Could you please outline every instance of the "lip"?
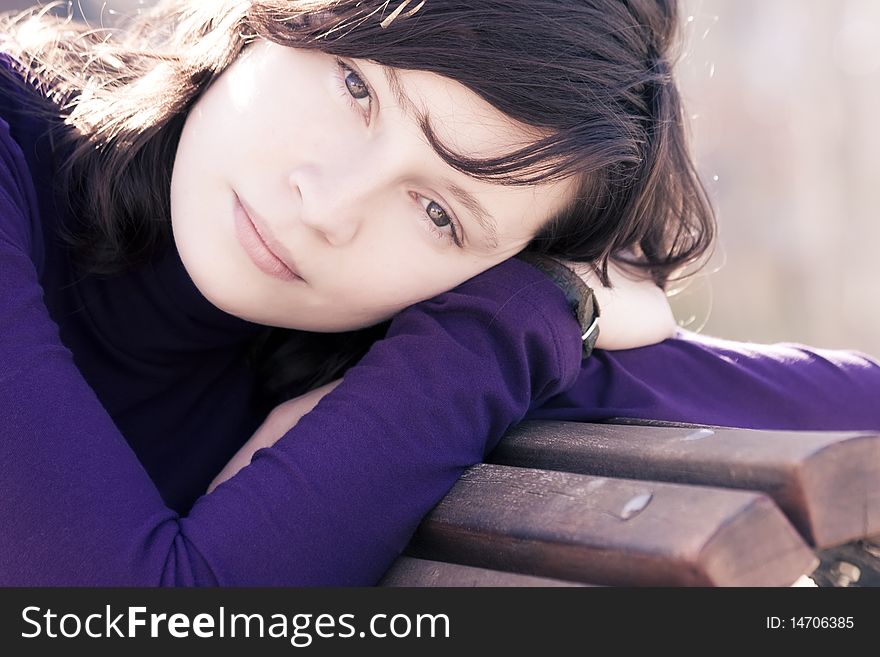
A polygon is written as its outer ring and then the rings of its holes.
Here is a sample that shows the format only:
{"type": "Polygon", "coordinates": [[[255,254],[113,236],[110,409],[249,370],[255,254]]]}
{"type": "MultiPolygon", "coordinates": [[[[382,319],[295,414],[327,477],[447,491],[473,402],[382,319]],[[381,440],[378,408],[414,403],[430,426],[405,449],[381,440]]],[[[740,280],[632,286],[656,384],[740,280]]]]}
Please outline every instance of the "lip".
{"type": "Polygon", "coordinates": [[[233,191],[234,199],[234,210],[236,235],[243,248],[252,261],[261,271],[275,278],[286,281],[305,281],[289,263],[289,258],[285,258],[278,254],[284,250],[271,234],[265,224],[237,194],[233,191]]]}

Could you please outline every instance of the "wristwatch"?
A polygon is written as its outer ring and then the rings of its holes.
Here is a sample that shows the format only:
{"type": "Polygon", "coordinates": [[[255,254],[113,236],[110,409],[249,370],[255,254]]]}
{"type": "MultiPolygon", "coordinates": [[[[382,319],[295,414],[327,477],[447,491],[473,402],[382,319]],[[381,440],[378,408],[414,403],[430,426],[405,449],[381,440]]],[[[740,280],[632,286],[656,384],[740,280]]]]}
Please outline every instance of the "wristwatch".
{"type": "Polygon", "coordinates": [[[563,292],[581,328],[583,348],[582,358],[589,357],[594,347],[599,334],[598,319],[600,315],[600,310],[593,291],[576,273],[553,257],[531,253],[521,252],[515,257],[530,264],[547,275],[563,292]]]}

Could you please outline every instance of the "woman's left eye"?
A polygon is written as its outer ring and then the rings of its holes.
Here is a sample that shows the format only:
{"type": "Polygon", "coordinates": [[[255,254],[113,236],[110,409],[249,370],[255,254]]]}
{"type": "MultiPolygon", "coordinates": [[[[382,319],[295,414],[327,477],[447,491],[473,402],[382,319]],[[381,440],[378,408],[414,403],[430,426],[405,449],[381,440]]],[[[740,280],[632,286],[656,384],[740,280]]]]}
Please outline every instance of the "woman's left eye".
{"type": "Polygon", "coordinates": [[[429,199],[422,199],[428,203],[422,207],[424,208],[423,220],[430,233],[439,239],[452,242],[461,248],[462,245],[456,225],[455,221],[449,213],[438,203],[429,199]]]}
{"type": "Polygon", "coordinates": [[[353,108],[365,114],[366,118],[369,119],[370,113],[370,104],[372,100],[372,95],[369,87],[357,72],[340,59],[336,58],[339,86],[345,98],[349,101],[353,108]],[[367,100],[366,108],[358,101],[367,100]]]}

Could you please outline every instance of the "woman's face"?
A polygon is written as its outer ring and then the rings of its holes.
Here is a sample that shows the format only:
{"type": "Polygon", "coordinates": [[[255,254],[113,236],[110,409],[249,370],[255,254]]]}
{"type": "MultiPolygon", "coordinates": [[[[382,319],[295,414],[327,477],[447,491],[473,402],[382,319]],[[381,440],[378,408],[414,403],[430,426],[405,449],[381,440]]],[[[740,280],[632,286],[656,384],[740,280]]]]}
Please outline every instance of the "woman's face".
{"type": "Polygon", "coordinates": [[[174,165],[171,186],[172,225],[176,245],[189,275],[205,297],[226,312],[256,323],[313,331],[336,332],[362,328],[384,321],[408,306],[448,290],[520,252],[547,219],[564,207],[574,188],[568,181],[527,187],[505,186],[476,180],[448,166],[427,143],[410,104],[427,113],[440,141],[456,152],[482,158],[506,153],[535,140],[535,134],[512,122],[464,86],[435,74],[391,69],[365,60],[339,60],[333,55],[258,41],[246,49],[193,106],[184,126],[174,165]]]}

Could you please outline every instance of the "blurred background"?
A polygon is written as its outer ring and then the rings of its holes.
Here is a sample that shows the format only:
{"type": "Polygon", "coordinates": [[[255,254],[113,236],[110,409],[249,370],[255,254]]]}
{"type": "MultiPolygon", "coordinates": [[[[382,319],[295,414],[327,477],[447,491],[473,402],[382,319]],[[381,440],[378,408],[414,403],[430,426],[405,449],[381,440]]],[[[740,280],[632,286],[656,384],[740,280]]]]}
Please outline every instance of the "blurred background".
{"type": "MultiPolygon", "coordinates": [[[[692,330],[732,339],[760,342],[799,342],[821,347],[856,349],[880,358],[880,257],[877,253],[880,237],[877,202],[880,189],[880,134],[875,125],[880,112],[880,0],[683,0],[685,45],[678,72],[691,125],[693,151],[719,217],[719,241],[715,254],[701,274],[670,299],[680,324],[692,330]]],[[[118,13],[135,11],[152,0],[82,0],[71,3],[71,12],[96,24],[111,24],[118,13]]],[[[0,9],[16,9],[34,4],[0,0],[0,9]]]]}
{"type": "Polygon", "coordinates": [[[876,196],[880,179],[880,136],[875,123],[880,111],[880,3],[875,0],[687,0],[684,4],[686,49],[678,69],[692,128],[694,150],[700,170],[718,212],[720,242],[706,275],[696,281],[673,302],[677,317],[708,334],[758,342],[794,341],[828,347],[855,348],[880,357],[880,257],[880,214],[876,196]]]}

